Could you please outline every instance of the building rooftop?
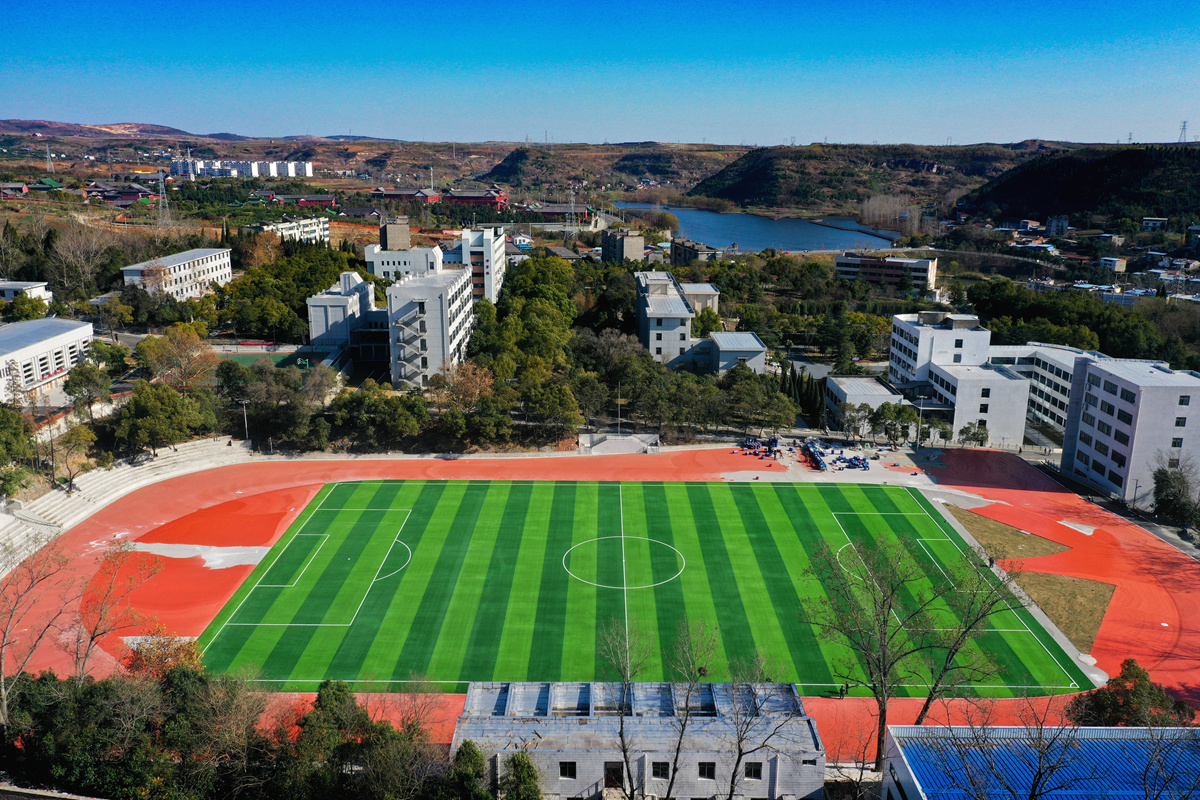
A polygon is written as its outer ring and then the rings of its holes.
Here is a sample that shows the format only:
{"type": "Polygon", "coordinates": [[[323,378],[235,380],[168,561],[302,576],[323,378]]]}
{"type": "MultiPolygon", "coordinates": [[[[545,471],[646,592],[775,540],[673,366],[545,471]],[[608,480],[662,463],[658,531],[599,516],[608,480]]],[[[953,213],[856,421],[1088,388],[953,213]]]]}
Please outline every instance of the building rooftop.
{"type": "Polygon", "coordinates": [[[848,395],[863,396],[893,397],[900,398],[900,394],[891,387],[874,377],[860,376],[838,376],[830,375],[825,379],[830,383],[839,387],[848,395]]]}
{"type": "Polygon", "coordinates": [[[765,350],[766,346],[754,332],[712,332],[709,337],[720,350],[765,350]]]}
{"type": "Polygon", "coordinates": [[[915,778],[920,782],[923,796],[943,800],[966,800],[980,796],[1024,796],[1034,792],[1033,780],[1045,780],[1047,744],[1056,753],[1070,753],[1067,758],[1051,757],[1058,769],[1051,783],[1061,788],[1047,790],[1042,796],[1048,799],[1093,800],[1123,798],[1142,800],[1147,791],[1147,767],[1162,770],[1150,781],[1172,797],[1195,797],[1193,781],[1187,779],[1169,789],[1175,778],[1200,773],[1200,750],[1194,728],[1076,728],[1060,736],[1056,727],[1037,732],[1021,727],[998,727],[982,730],[928,726],[891,726],[888,730],[915,778]]]}
{"type": "Polygon", "coordinates": [[[1174,371],[1161,362],[1119,360],[1115,359],[1095,364],[1097,369],[1105,372],[1139,386],[1161,386],[1200,387],[1200,373],[1188,371],[1174,371]]]}
{"type": "Polygon", "coordinates": [[[561,246],[552,245],[545,248],[550,255],[570,261],[578,260],[582,258],[578,253],[561,246]]]}
{"type": "Polygon", "coordinates": [[[960,380],[982,379],[997,378],[1018,381],[1027,382],[1029,379],[1004,366],[992,365],[971,366],[954,364],[948,365],[931,364],[929,368],[939,370],[960,380]]]}
{"type": "Polygon", "coordinates": [[[461,280],[465,279],[469,280],[471,273],[466,270],[451,267],[440,271],[407,275],[399,281],[394,283],[389,288],[389,293],[394,288],[403,287],[407,290],[420,289],[424,288],[434,291],[451,286],[461,280]]]}
{"type": "Polygon", "coordinates": [[[55,336],[70,333],[78,333],[87,328],[91,327],[90,323],[56,318],[41,319],[18,322],[0,326],[0,359],[9,354],[33,345],[55,336]]]}
{"type": "Polygon", "coordinates": [[[152,266],[173,267],[195,259],[223,253],[231,253],[230,248],[198,248],[171,255],[164,256],[124,267],[123,270],[143,270],[152,266]]]}
{"type": "Polygon", "coordinates": [[[48,286],[47,282],[27,281],[5,281],[0,281],[0,289],[17,290],[28,289],[48,286]]]}
{"type": "MultiPolygon", "coordinates": [[[[619,683],[557,682],[472,682],[455,733],[455,746],[469,738],[485,751],[503,751],[528,746],[541,750],[587,751],[598,750],[611,751],[620,720],[621,692],[619,683]]],[[[637,682],[626,700],[625,725],[637,742],[637,748],[650,752],[667,752],[674,747],[678,734],[673,722],[680,691],[670,683],[637,682]]],[[[728,711],[735,692],[748,693],[747,684],[701,684],[692,704],[688,751],[719,751],[727,749],[730,722],[728,711]]],[[[754,687],[763,700],[761,716],[782,719],[791,714],[795,720],[788,733],[789,744],[799,750],[818,751],[823,748],[812,720],[806,715],[800,698],[792,684],[764,684],[754,687]]]]}
{"type": "Polygon", "coordinates": [[[672,317],[693,316],[694,312],[684,299],[673,294],[665,295],[649,295],[645,296],[647,304],[647,315],[652,316],[668,316],[672,317]]]}
{"type": "Polygon", "coordinates": [[[711,284],[707,283],[681,283],[680,286],[685,293],[692,294],[720,294],[719,290],[711,284]]]}

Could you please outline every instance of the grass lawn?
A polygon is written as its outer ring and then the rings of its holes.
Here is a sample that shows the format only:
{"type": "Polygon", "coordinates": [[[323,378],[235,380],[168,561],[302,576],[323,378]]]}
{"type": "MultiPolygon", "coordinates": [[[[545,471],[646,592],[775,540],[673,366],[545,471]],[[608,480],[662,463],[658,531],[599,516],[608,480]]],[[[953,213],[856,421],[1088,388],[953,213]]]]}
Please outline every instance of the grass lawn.
{"type": "MultiPolygon", "coordinates": [[[[886,486],[764,483],[607,483],[473,481],[379,481],[330,484],[323,488],[207,629],[200,640],[209,670],[253,669],[275,689],[310,690],[326,677],[360,682],[360,688],[401,688],[418,678],[454,688],[469,680],[594,680],[611,678],[597,654],[597,636],[608,624],[637,629],[653,644],[654,654],[642,680],[669,679],[661,654],[671,652],[681,619],[705,620],[719,631],[721,643],[709,678],[726,680],[731,660],[759,653],[774,667],[772,678],[797,682],[807,694],[830,694],[840,683],[833,666],[850,656],[845,646],[819,638],[798,616],[803,604],[823,595],[823,586],[806,577],[810,551],[823,537],[833,549],[871,547],[874,540],[897,539],[932,576],[968,551],[961,538],[918,491],[886,486]]],[[[1068,692],[1092,685],[1023,607],[998,614],[979,643],[1000,666],[1000,676],[976,691],[991,696],[1068,692]]],[[[920,697],[924,687],[917,679],[904,691],[920,697]]]]}
{"type": "Polygon", "coordinates": [[[263,360],[271,361],[276,367],[283,368],[302,365],[297,365],[297,359],[307,359],[314,363],[319,363],[319,360],[313,361],[315,354],[308,354],[301,352],[273,353],[259,353],[217,353],[218,358],[225,360],[231,360],[248,367],[263,360]]]}

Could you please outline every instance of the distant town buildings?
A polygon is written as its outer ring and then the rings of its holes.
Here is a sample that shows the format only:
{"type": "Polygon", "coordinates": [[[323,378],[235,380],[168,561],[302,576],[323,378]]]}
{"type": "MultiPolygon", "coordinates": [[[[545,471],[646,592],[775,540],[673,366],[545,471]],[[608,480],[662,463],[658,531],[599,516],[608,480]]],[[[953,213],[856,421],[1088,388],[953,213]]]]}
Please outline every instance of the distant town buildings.
{"type": "Polygon", "coordinates": [[[681,238],[673,238],[670,243],[670,263],[674,266],[685,266],[695,261],[713,261],[719,257],[720,251],[697,242],[681,238]]]}
{"type": "Polygon", "coordinates": [[[736,797],[774,800],[823,797],[825,752],[814,721],[807,714],[794,684],[701,684],[693,697],[685,697],[681,686],[672,683],[634,682],[624,694],[619,683],[473,683],[469,685],[463,713],[457,721],[452,746],[456,751],[466,740],[476,743],[493,775],[503,774],[504,763],[512,753],[525,752],[537,768],[542,796],[549,799],[608,797],[610,792],[663,796],[675,769],[673,797],[710,798],[728,794],[732,776],[736,797]],[[635,787],[630,787],[617,734],[622,723],[634,750],[629,754],[635,787]],[[689,703],[691,715],[682,749],[676,758],[679,713],[684,702],[689,703]],[[730,742],[739,737],[753,741],[753,752],[737,762],[730,742]]]}
{"type": "Polygon", "coordinates": [[[1115,273],[1122,273],[1126,272],[1127,262],[1126,258],[1111,257],[1102,257],[1100,260],[1100,266],[1115,273]]]}
{"type": "Polygon", "coordinates": [[[170,164],[170,174],[176,176],[193,177],[314,177],[313,162],[280,162],[225,160],[209,160],[184,158],[172,160],[170,164]]]}
{"type": "Polygon", "coordinates": [[[222,286],[232,280],[231,250],[227,248],[202,248],[157,258],[122,268],[124,284],[138,286],[152,294],[167,294],[180,301],[201,296],[209,291],[213,283],[222,286]]]}
{"type": "Polygon", "coordinates": [[[839,255],[835,259],[834,269],[837,277],[847,280],[862,280],[872,283],[896,286],[906,278],[914,288],[924,291],[933,289],[936,283],[937,259],[914,259],[910,258],[839,255]]]}
{"type": "Polygon", "coordinates": [[[297,241],[309,244],[330,244],[330,234],[329,219],[322,217],[290,220],[247,226],[241,230],[252,232],[276,234],[283,241],[297,241]]]}
{"type": "Polygon", "coordinates": [[[1065,215],[1057,215],[1049,218],[1046,223],[1045,228],[1045,234],[1049,237],[1063,237],[1067,236],[1069,229],[1069,218],[1065,215]]]}
{"type": "Polygon", "coordinates": [[[36,299],[40,299],[48,303],[53,302],[53,294],[47,289],[48,283],[43,281],[39,282],[17,281],[0,281],[0,301],[11,302],[19,296],[24,296],[36,299]]]}
{"type": "Polygon", "coordinates": [[[82,362],[93,336],[92,323],[55,318],[44,318],[0,326],[0,400],[13,403],[12,385],[19,386],[23,392],[58,387],[73,367],[82,362]]]}
{"type": "Polygon", "coordinates": [[[1168,218],[1148,217],[1143,217],[1141,221],[1141,232],[1156,232],[1165,230],[1168,222],[1168,218]]]}

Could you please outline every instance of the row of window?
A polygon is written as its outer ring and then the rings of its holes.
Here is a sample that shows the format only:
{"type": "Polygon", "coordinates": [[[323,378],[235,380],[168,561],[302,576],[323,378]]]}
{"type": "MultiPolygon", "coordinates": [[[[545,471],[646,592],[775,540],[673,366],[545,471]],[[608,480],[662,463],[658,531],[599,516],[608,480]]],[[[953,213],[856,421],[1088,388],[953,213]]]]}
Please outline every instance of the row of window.
{"type": "MultiPolygon", "coordinates": [[[[657,779],[670,779],[671,762],[663,761],[656,761],[651,763],[651,777],[657,779]]],[[[749,761],[744,763],[744,777],[748,780],[761,780],[763,772],[763,762],[749,761]]],[[[560,779],[577,780],[577,761],[559,761],[560,779]]],[[[703,761],[698,763],[698,778],[705,780],[716,780],[716,763],[703,761]]],[[[815,763],[805,760],[806,764],[815,763]]]]}
{"type": "MultiPolygon", "coordinates": [[[[686,334],[681,332],[679,335],[679,341],[685,341],[687,340],[686,334]]],[[[662,341],[663,333],[655,333],[656,341],[662,341]]]]}
{"type": "Polygon", "coordinates": [[[1072,379],[1072,374],[1053,364],[1035,356],[1032,360],[1033,364],[1040,369],[1044,370],[1069,384],[1072,379]]]}

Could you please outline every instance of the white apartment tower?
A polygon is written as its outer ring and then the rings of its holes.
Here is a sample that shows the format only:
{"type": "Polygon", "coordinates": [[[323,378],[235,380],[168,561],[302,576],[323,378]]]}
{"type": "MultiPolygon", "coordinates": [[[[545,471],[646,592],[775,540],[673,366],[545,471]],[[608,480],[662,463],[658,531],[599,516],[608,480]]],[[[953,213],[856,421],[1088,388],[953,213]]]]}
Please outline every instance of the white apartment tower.
{"type": "Polygon", "coordinates": [[[389,334],[391,350],[391,370],[393,386],[423,387],[442,367],[463,362],[474,319],[473,310],[472,275],[468,269],[449,269],[405,276],[387,289],[389,334]]]}
{"type": "Polygon", "coordinates": [[[485,298],[494,304],[497,300],[503,283],[507,265],[505,250],[505,237],[502,229],[489,227],[476,229],[464,229],[461,236],[461,256],[464,266],[469,266],[472,278],[472,292],[475,299],[485,298]]]}
{"type": "Polygon", "coordinates": [[[888,375],[892,382],[901,388],[910,383],[928,381],[930,364],[949,366],[957,365],[978,366],[988,361],[991,332],[982,327],[977,316],[950,314],[939,312],[893,315],[893,322],[888,375]]]}
{"type": "Polygon", "coordinates": [[[1073,376],[1070,412],[1067,419],[1061,467],[1064,472],[1135,505],[1145,504],[1153,494],[1153,472],[1158,466],[1175,467],[1188,460],[1200,463],[1200,372],[1176,371],[1159,362],[1110,359],[1086,362],[1073,376]]]}

